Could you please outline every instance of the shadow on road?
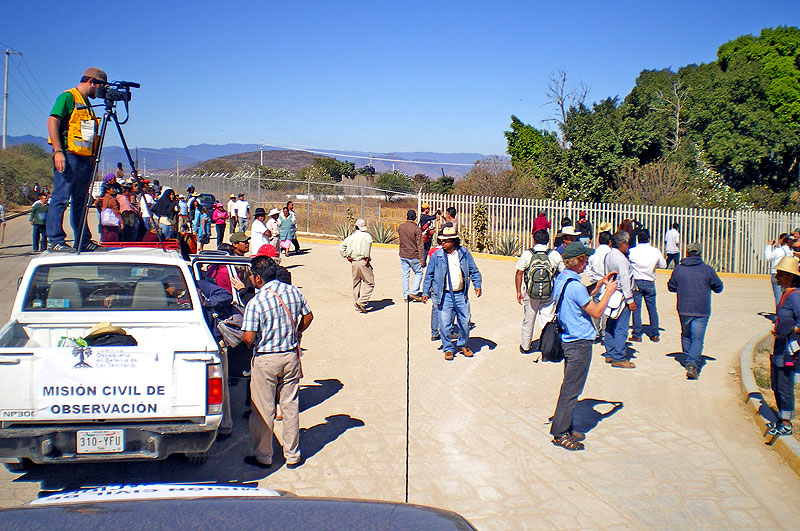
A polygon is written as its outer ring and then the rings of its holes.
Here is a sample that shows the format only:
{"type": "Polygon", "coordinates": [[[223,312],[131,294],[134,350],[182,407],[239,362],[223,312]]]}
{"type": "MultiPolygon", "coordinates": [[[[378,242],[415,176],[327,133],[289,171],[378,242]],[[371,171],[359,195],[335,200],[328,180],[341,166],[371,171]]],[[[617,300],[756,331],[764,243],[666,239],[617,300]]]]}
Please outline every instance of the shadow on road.
{"type": "MultiPolygon", "coordinates": [[[[666,354],[667,357],[671,357],[683,367],[685,368],[685,356],[683,352],[674,352],[666,354]]],[[[708,361],[718,361],[714,358],[709,356],[703,355],[701,357],[701,361],[698,367],[698,372],[702,372],[701,371],[708,361]]]]}
{"type": "MultiPolygon", "coordinates": [[[[280,469],[285,463],[279,442],[273,437],[273,466],[269,469],[262,469],[244,463],[244,458],[252,454],[252,441],[249,431],[247,418],[243,416],[245,396],[247,385],[240,384],[231,387],[231,397],[233,432],[230,437],[214,443],[208,453],[209,457],[206,463],[198,466],[190,465],[183,455],[173,455],[163,461],[115,462],[45,465],[33,465],[29,471],[14,481],[21,482],[40,482],[41,497],[57,491],[77,489],[82,487],[123,484],[178,483],[243,484],[259,481],[280,469]]],[[[300,442],[303,456],[310,460],[328,444],[339,437],[350,428],[365,426],[363,421],[345,414],[329,415],[324,423],[301,429],[300,442]]],[[[323,402],[337,393],[344,385],[337,379],[315,380],[315,384],[302,386],[300,392],[301,411],[309,409],[323,402]]],[[[283,428],[281,422],[275,422],[275,431],[280,434],[283,428]]]]}
{"type": "Polygon", "coordinates": [[[378,311],[395,304],[393,299],[384,299],[377,301],[368,301],[367,306],[368,311],[378,311]]]}
{"type": "Polygon", "coordinates": [[[611,416],[624,406],[622,402],[601,400],[590,398],[586,398],[578,401],[573,416],[574,429],[584,433],[588,432],[597,426],[599,422],[611,416]],[[598,411],[596,408],[604,404],[611,405],[611,409],[605,412],[598,411]]]}
{"type": "Polygon", "coordinates": [[[470,337],[467,342],[467,346],[475,353],[480,352],[484,347],[488,347],[489,350],[493,350],[497,347],[497,343],[491,340],[479,336],[477,337],[470,337]]]}

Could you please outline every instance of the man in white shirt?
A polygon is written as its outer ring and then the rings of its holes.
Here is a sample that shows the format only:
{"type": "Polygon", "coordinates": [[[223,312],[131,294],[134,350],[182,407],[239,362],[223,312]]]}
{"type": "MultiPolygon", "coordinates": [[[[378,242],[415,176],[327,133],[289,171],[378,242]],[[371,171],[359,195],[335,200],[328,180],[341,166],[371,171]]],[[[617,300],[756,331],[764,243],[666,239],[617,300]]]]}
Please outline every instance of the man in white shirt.
{"type": "Polygon", "coordinates": [[[678,265],[680,258],[680,242],[679,223],[673,223],[670,229],[666,232],[664,237],[666,258],[666,267],[668,268],[671,261],[673,264],[673,268],[678,265]]]}
{"type": "Polygon", "coordinates": [[[272,245],[276,250],[280,251],[280,228],[278,219],[281,212],[276,208],[272,208],[269,213],[269,217],[266,221],[268,243],[272,245]]]}
{"type": "Polygon", "coordinates": [[[234,206],[240,229],[246,230],[248,223],[249,213],[250,207],[249,202],[245,200],[245,194],[240,193],[236,202],[234,206]]]}
{"type": "Polygon", "coordinates": [[[648,335],[653,342],[659,342],[659,323],[656,304],[655,269],[666,267],[666,260],[659,249],[650,245],[650,235],[648,230],[643,228],[638,233],[638,245],[630,249],[629,254],[633,275],[634,287],[633,295],[635,304],[633,312],[633,324],[630,341],[641,342],[644,329],[641,318],[642,308],[642,298],[647,308],[650,323],[648,335]]]}
{"type": "Polygon", "coordinates": [[[351,268],[353,291],[353,300],[356,311],[367,314],[367,305],[374,288],[374,273],[371,263],[371,247],[374,240],[367,230],[366,220],[358,219],[355,224],[357,229],[340,243],[339,250],[342,257],[347,259],[351,264],[351,268]]]}
{"type": "Polygon", "coordinates": [[[776,240],[772,240],[765,248],[765,258],[770,264],[771,282],[776,308],[779,304],[783,291],[776,281],[776,268],[781,259],[786,256],[794,256],[789,245],[790,237],[788,233],[781,233],[776,244],[776,240]]]}
{"type": "Polygon", "coordinates": [[[143,223],[146,231],[156,227],[152,222],[151,219],[152,219],[151,208],[155,202],[153,197],[150,192],[149,181],[143,179],[142,184],[142,192],[139,201],[139,208],[143,223]]]}
{"type": "MultiPolygon", "coordinates": [[[[604,263],[606,256],[611,250],[610,244],[611,238],[611,234],[609,230],[612,226],[608,223],[604,223],[599,227],[606,230],[601,230],[598,235],[598,244],[593,255],[588,257],[588,264],[585,270],[591,283],[586,289],[591,293],[596,285],[605,275],[605,267],[604,263]]],[[[592,317],[593,323],[598,333],[598,341],[603,342],[605,327],[607,317],[605,313],[599,318],[592,317]]],[[[599,303],[602,295],[598,293],[592,299],[599,303]]]]}
{"type": "Polygon", "coordinates": [[[229,218],[229,231],[231,235],[236,231],[237,223],[238,219],[237,219],[235,206],[236,202],[236,194],[230,194],[229,199],[226,206],[226,210],[229,218]]]}
{"type": "Polygon", "coordinates": [[[521,334],[520,352],[527,355],[535,351],[530,348],[537,323],[540,334],[545,324],[553,318],[554,304],[554,295],[552,291],[553,281],[558,273],[565,268],[561,254],[548,248],[549,234],[545,229],[534,232],[534,247],[523,252],[516,266],[515,283],[517,298],[517,302],[523,306],[524,310],[521,334]],[[530,267],[538,268],[539,263],[549,268],[549,289],[545,298],[536,294],[540,286],[534,282],[534,275],[525,275],[530,267]],[[533,286],[526,285],[529,278],[533,286]]]}
{"type": "Polygon", "coordinates": [[[251,227],[251,247],[250,245],[251,255],[256,255],[261,248],[261,246],[268,242],[266,234],[268,229],[264,222],[266,215],[264,208],[259,207],[255,209],[254,217],[255,217],[251,227]]]}

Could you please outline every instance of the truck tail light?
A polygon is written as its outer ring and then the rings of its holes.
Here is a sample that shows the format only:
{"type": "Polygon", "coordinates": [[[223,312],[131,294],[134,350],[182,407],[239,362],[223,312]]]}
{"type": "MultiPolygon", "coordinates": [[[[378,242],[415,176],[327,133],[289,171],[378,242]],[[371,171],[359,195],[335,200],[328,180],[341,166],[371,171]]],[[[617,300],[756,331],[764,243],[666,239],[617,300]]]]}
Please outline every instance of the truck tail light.
{"type": "Polygon", "coordinates": [[[223,372],[220,364],[209,364],[207,367],[207,414],[221,414],[223,401],[224,391],[223,372]]]}

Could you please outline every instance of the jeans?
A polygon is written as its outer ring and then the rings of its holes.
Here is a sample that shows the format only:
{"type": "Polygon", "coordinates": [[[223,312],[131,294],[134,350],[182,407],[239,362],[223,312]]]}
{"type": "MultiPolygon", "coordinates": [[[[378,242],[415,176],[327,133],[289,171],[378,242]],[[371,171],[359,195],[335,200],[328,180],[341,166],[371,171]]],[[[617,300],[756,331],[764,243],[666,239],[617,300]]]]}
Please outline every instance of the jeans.
{"type": "Polygon", "coordinates": [[[659,335],[659,321],[656,304],[656,289],[654,281],[640,280],[634,280],[636,288],[633,292],[633,298],[637,308],[633,312],[633,320],[632,337],[641,338],[644,332],[651,338],[655,337],[659,335]],[[642,312],[642,298],[646,306],[650,322],[649,329],[649,333],[643,329],[641,316],[642,312]]]}
{"type": "Polygon", "coordinates": [[[159,225],[164,238],[169,239],[174,238],[175,236],[174,228],[171,224],[169,225],[163,224],[159,222],[159,225]]]}
{"type": "Polygon", "coordinates": [[[667,268],[668,269],[671,262],[673,263],[673,268],[679,264],[679,253],[667,253],[666,256],[666,264],[665,268],[667,268]]]}
{"type": "Polygon", "coordinates": [[[618,319],[607,319],[604,340],[606,351],[605,355],[611,357],[613,361],[622,361],[627,359],[627,336],[629,328],[631,310],[623,301],[625,305],[618,319]]]}
{"type": "Polygon", "coordinates": [[[592,348],[592,340],[579,340],[568,342],[561,342],[564,355],[564,375],[556,408],[551,426],[550,433],[554,436],[559,436],[572,431],[573,427],[573,415],[577,400],[583,390],[588,374],[591,360],[592,348]]]}
{"type": "Polygon", "coordinates": [[[414,277],[413,294],[419,294],[421,285],[423,279],[422,268],[418,259],[401,258],[400,259],[402,275],[402,280],[403,296],[404,300],[408,298],[409,294],[409,274],[413,269],[414,277]]]}
{"type": "Polygon", "coordinates": [[[82,240],[79,246],[77,240],[79,236],[81,222],[86,208],[89,194],[89,188],[92,178],[92,170],[93,164],[92,157],[77,156],[69,152],[65,152],[66,157],[64,172],[59,172],[54,169],[54,182],[46,223],[47,237],[51,245],[64,244],[66,235],[63,229],[63,219],[66,208],[70,203],[70,220],[76,247],[82,247],[91,240],[91,234],[87,223],[84,227],[82,240]]]}
{"type": "Polygon", "coordinates": [[[783,288],[777,284],[776,277],[775,273],[770,275],[771,280],[771,284],[775,301],[776,311],[783,293],[783,288]]]}
{"type": "Polygon", "coordinates": [[[238,230],[242,232],[246,231],[248,227],[248,218],[246,217],[239,217],[238,220],[238,230]]]}
{"type": "Polygon", "coordinates": [[[790,366],[778,367],[771,361],[771,387],[775,396],[776,404],[781,420],[791,420],[795,409],[794,384],[795,366],[790,366]]]}
{"type": "Polygon", "coordinates": [[[449,292],[444,292],[442,301],[439,311],[439,332],[442,343],[443,352],[455,352],[455,350],[465,347],[469,336],[469,324],[470,316],[465,294],[461,292],[457,293],[449,292]],[[451,337],[454,319],[458,336],[455,345],[451,337]]]}
{"type": "Polygon", "coordinates": [[[217,248],[219,245],[223,243],[224,234],[225,228],[225,223],[218,223],[214,226],[216,226],[217,248]]]}
{"type": "Polygon", "coordinates": [[[428,302],[431,302],[431,337],[439,339],[440,335],[439,330],[439,315],[438,306],[436,302],[435,298],[430,298],[428,302]]]}
{"type": "Polygon", "coordinates": [[[46,233],[46,224],[32,224],[32,237],[33,251],[46,251],[48,243],[46,233]]]}
{"type": "Polygon", "coordinates": [[[708,316],[688,316],[679,314],[681,325],[681,335],[682,351],[684,355],[684,366],[694,365],[699,368],[702,361],[702,353],[705,333],[709,318],[708,316]]]}

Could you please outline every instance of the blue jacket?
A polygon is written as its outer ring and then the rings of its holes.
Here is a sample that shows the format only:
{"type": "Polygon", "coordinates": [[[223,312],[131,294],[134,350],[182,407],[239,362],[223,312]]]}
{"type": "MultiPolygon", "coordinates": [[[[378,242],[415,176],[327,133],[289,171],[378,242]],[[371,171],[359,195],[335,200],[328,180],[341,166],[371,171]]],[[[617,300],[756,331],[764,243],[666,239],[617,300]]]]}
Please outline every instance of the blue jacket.
{"type": "Polygon", "coordinates": [[[711,307],[711,291],[721,293],[723,289],[723,284],[714,270],[702,261],[699,256],[694,255],[684,258],[675,268],[668,282],[668,291],[677,293],[677,310],[679,315],[705,317],[710,315],[711,307]]]}
{"type": "MultiPolygon", "coordinates": [[[[431,298],[435,300],[437,304],[441,306],[447,283],[446,274],[448,270],[447,258],[443,249],[439,249],[433,253],[429,260],[426,271],[423,287],[423,295],[427,295],[431,298]]],[[[463,291],[465,297],[467,296],[471,279],[476,289],[481,289],[482,281],[482,277],[469,251],[463,247],[459,247],[457,250],[464,280],[463,291]]]]}

